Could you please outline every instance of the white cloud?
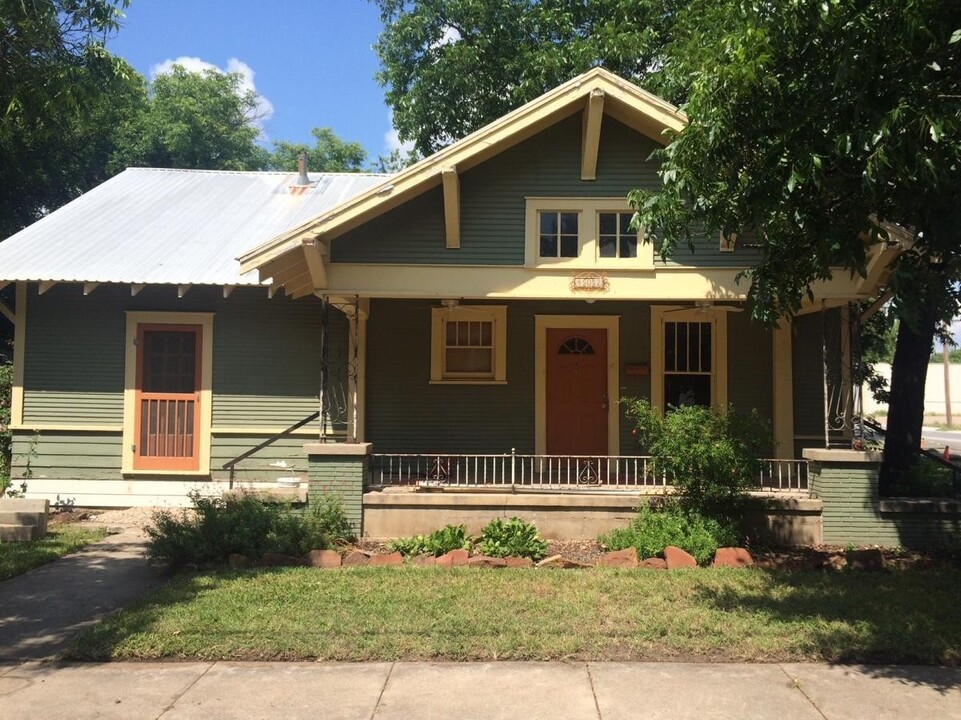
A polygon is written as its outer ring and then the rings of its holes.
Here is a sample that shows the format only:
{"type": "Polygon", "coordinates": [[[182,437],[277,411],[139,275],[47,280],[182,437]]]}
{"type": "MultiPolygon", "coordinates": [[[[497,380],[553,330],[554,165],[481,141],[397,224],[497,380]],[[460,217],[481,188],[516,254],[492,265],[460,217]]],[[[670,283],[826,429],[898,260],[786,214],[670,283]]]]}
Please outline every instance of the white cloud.
{"type": "Polygon", "coordinates": [[[446,27],[442,36],[439,40],[432,45],[433,49],[459,41],[462,37],[459,31],[453,27],[450,26],[446,27]]]}
{"type": "Polygon", "coordinates": [[[239,90],[244,93],[248,91],[254,91],[256,98],[256,106],[252,123],[256,127],[264,134],[263,125],[274,114],[274,107],[268,99],[256,92],[254,81],[255,72],[248,64],[236,58],[229,58],[225,69],[197,57],[182,56],[174,59],[168,59],[150,67],[151,80],[162,74],[167,74],[171,72],[174,65],[180,65],[189,72],[200,73],[206,70],[212,70],[222,73],[237,73],[240,77],[239,90]]]}
{"type": "Polygon", "coordinates": [[[397,130],[393,128],[393,114],[390,110],[388,113],[388,121],[390,125],[390,129],[384,134],[384,141],[386,153],[390,153],[398,149],[403,153],[408,153],[414,149],[414,143],[410,141],[401,142],[397,130]]]}

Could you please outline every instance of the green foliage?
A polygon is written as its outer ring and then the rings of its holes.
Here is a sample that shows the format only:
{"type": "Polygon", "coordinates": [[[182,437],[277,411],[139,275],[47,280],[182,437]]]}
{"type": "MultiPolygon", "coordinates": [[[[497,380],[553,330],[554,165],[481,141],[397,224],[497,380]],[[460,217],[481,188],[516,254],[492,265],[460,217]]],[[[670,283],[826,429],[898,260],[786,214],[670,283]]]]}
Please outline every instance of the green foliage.
{"type": "Polygon", "coordinates": [[[465,525],[448,525],[427,535],[419,535],[395,540],[389,543],[389,550],[401,552],[404,556],[411,557],[422,555],[440,556],[455,549],[471,550],[472,542],[465,525]]]}
{"type": "Polygon", "coordinates": [[[738,538],[736,532],[716,521],[693,512],[684,510],[676,504],[669,504],[656,510],[646,506],[641,508],[636,516],[626,528],[616,529],[598,538],[600,543],[611,550],[618,550],[630,547],[636,548],[639,558],[658,557],[668,545],[679,547],[693,556],[702,565],[712,559],[718,547],[729,547],[737,544],[738,538]]]}
{"type": "Polygon", "coordinates": [[[906,472],[893,483],[886,495],[894,497],[914,497],[953,498],[957,497],[957,491],[961,489],[961,480],[958,484],[956,489],[952,470],[920,455],[906,472]]]}
{"type": "Polygon", "coordinates": [[[325,549],[337,542],[351,539],[350,527],[337,500],[328,500],[303,515],[293,514],[285,506],[263,502],[249,495],[227,500],[202,497],[196,493],[192,495],[193,510],[177,513],[162,511],[156,513],[146,531],[149,538],[148,557],[165,562],[175,569],[187,566],[203,566],[223,564],[232,552],[256,558],[268,551],[300,556],[314,549],[325,549]]]}
{"type": "Polygon", "coordinates": [[[413,141],[417,150],[426,155],[475,130],[592,67],[603,66],[634,82],[642,82],[657,68],[679,8],[686,6],[690,0],[413,0],[374,0],[380,9],[384,28],[375,47],[380,59],[379,81],[386,87],[386,102],[393,109],[393,120],[401,139],[413,141]]]}
{"type": "Polygon", "coordinates": [[[0,362],[0,498],[6,495],[11,483],[10,471],[11,467],[11,455],[12,435],[9,427],[11,415],[12,365],[7,362],[0,362]]]}
{"type": "Polygon", "coordinates": [[[773,444],[769,425],[754,409],[749,413],[741,413],[731,408],[720,410],[698,406],[687,406],[669,409],[665,416],[645,399],[622,399],[627,417],[635,423],[639,440],[653,458],[656,473],[666,472],[677,493],[677,501],[684,510],[718,520],[725,524],[737,525],[745,513],[748,500],[745,491],[756,485],[762,468],[761,458],[769,454],[773,444]]]}
{"type": "Polygon", "coordinates": [[[395,148],[389,154],[379,156],[372,166],[372,171],[379,173],[394,174],[399,172],[414,164],[422,159],[419,153],[415,150],[405,151],[400,148],[395,148]]]}
{"type": "Polygon", "coordinates": [[[483,528],[479,541],[480,550],[485,555],[493,557],[506,557],[510,556],[527,557],[535,561],[539,560],[546,556],[547,550],[547,543],[540,537],[536,528],[533,523],[527,523],[516,516],[507,521],[499,518],[495,518],[483,528]]]}
{"type": "Polygon", "coordinates": [[[313,148],[306,144],[281,141],[274,143],[275,148],[269,160],[270,168],[290,172],[296,171],[299,153],[305,154],[309,172],[360,172],[367,157],[367,152],[360,143],[344,141],[335,135],[330,127],[312,128],[311,133],[315,140],[313,148]]]}

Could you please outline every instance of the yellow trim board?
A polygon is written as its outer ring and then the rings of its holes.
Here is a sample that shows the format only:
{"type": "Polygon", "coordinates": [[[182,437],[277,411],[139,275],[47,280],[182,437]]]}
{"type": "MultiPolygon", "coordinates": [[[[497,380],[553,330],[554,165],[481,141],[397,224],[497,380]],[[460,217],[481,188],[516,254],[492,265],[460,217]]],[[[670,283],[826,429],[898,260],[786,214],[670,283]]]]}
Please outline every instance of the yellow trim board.
{"type": "Polygon", "coordinates": [[[547,364],[546,347],[547,330],[557,328],[579,328],[602,329],[607,331],[607,368],[608,421],[608,455],[619,455],[619,426],[618,422],[619,398],[619,315],[535,315],[535,454],[546,455],[547,433],[547,364]]]}
{"type": "Polygon", "coordinates": [[[11,425],[23,425],[24,401],[25,338],[26,334],[27,291],[27,282],[18,282],[16,288],[16,296],[13,365],[13,372],[11,394],[11,425]]]}
{"type": "Polygon", "coordinates": [[[124,393],[124,415],[121,470],[123,474],[156,475],[207,475],[210,471],[210,453],[212,418],[213,313],[189,312],[160,312],[126,311],[124,393]],[[197,471],[140,471],[133,468],[135,436],[137,350],[136,346],[137,332],[139,324],[200,325],[202,336],[200,407],[199,448],[199,467],[197,471]]]}
{"type": "Polygon", "coordinates": [[[712,369],[712,407],[725,408],[728,403],[728,347],[727,310],[715,307],[704,310],[692,308],[688,306],[651,305],[651,386],[651,404],[663,412],[665,408],[664,391],[664,323],[673,321],[684,322],[711,322],[713,326],[712,339],[713,346],[712,369]]]}
{"type": "Polygon", "coordinates": [[[71,424],[41,423],[27,423],[25,424],[10,424],[9,429],[13,431],[42,432],[90,432],[119,433],[123,432],[123,425],[71,424]]]}

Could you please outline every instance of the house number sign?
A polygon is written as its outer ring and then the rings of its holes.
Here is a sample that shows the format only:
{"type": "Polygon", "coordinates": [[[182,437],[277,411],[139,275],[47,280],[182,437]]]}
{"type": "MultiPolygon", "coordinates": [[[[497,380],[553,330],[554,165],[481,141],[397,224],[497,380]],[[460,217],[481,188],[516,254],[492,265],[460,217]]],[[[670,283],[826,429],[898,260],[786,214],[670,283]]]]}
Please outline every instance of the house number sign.
{"type": "Polygon", "coordinates": [[[606,273],[593,271],[587,271],[573,273],[570,280],[569,286],[572,293],[607,293],[610,289],[610,284],[609,279],[606,273]]]}

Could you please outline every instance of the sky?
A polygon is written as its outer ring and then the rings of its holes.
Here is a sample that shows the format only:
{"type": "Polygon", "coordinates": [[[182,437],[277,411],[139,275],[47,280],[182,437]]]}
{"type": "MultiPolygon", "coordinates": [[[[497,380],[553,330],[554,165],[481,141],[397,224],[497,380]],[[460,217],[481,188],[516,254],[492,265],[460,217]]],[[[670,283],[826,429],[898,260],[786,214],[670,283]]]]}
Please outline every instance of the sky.
{"type": "Polygon", "coordinates": [[[371,161],[398,146],[383,91],[374,78],[380,64],[373,47],[381,28],[377,7],[366,0],[132,0],[118,33],[108,41],[108,50],[126,60],[149,79],[178,62],[193,70],[213,66],[223,71],[240,72],[246,84],[259,95],[262,139],[269,146],[270,141],[313,142],[309,131],[315,127],[330,127],[341,139],[360,142],[367,150],[371,161]]]}

